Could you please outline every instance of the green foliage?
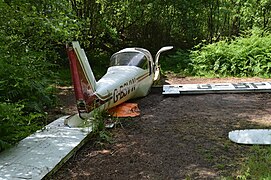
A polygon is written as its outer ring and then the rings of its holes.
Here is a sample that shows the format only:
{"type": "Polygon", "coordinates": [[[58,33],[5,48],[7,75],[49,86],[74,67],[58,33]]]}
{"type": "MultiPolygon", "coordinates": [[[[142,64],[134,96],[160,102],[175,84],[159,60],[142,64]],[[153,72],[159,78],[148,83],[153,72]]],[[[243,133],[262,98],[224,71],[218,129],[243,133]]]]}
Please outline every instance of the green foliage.
{"type": "Polygon", "coordinates": [[[179,49],[176,53],[176,54],[170,56],[160,60],[161,66],[161,70],[163,74],[170,72],[181,75],[188,75],[189,72],[187,72],[188,66],[189,65],[191,61],[190,60],[190,56],[189,58],[190,53],[189,52],[185,50],[179,49]]]}
{"type": "Polygon", "coordinates": [[[185,1],[161,0],[152,1],[148,0],[136,0],[132,1],[122,0],[117,1],[91,0],[87,1],[81,0],[70,0],[73,9],[76,13],[78,18],[84,25],[79,36],[80,41],[84,41],[84,45],[89,48],[88,50],[100,49],[112,53],[125,46],[139,46],[148,48],[152,53],[160,48],[160,47],[170,43],[179,48],[190,48],[197,44],[202,40],[206,40],[210,43],[234,36],[239,36],[241,32],[256,27],[270,31],[271,26],[270,22],[271,4],[269,0],[241,0],[243,1],[207,0],[204,1],[198,0],[185,1]]]}
{"type": "Polygon", "coordinates": [[[245,163],[242,168],[241,172],[238,173],[241,174],[237,176],[237,179],[270,179],[271,177],[270,169],[271,163],[271,148],[269,147],[253,146],[251,149],[250,155],[247,159],[245,163]]]}
{"type": "Polygon", "coordinates": [[[191,56],[191,61],[190,65],[192,70],[192,75],[203,76],[234,76],[238,77],[251,76],[259,76],[270,77],[271,59],[271,48],[270,50],[271,42],[271,35],[263,32],[256,29],[250,33],[253,33],[242,37],[237,37],[236,39],[227,41],[220,41],[216,43],[205,45],[198,50],[192,51],[191,56]]]}
{"type": "Polygon", "coordinates": [[[96,79],[97,80],[101,78],[106,72],[108,67],[109,67],[110,59],[110,54],[105,52],[97,51],[93,51],[95,52],[90,52],[87,54],[89,61],[90,64],[96,79]]]}
{"type": "Polygon", "coordinates": [[[44,106],[50,106],[52,103],[52,93],[53,89],[49,86],[51,82],[50,83],[49,77],[52,77],[49,70],[50,64],[46,62],[42,61],[37,58],[39,58],[37,53],[31,53],[22,55],[13,53],[12,55],[8,56],[2,56],[2,60],[0,63],[0,76],[2,77],[1,82],[0,94],[1,94],[0,100],[3,102],[5,101],[10,102],[20,102],[24,104],[24,108],[28,110],[29,112],[33,111],[37,111],[41,112],[44,106]],[[32,55],[37,55],[36,58],[32,55]]]}
{"type": "Polygon", "coordinates": [[[111,137],[110,133],[106,130],[106,126],[105,122],[107,118],[108,120],[109,115],[106,111],[102,111],[97,109],[98,110],[94,110],[92,120],[92,131],[93,135],[97,137],[97,144],[98,142],[101,146],[103,143],[104,142],[109,142],[111,141],[111,137]]]}
{"type": "Polygon", "coordinates": [[[39,124],[45,121],[44,111],[55,104],[54,85],[57,73],[53,72],[64,62],[67,64],[65,50],[65,43],[70,40],[76,37],[80,24],[74,20],[70,10],[69,5],[66,0],[32,1],[25,1],[14,0],[10,1],[0,1],[0,55],[0,100],[1,108],[0,112],[1,130],[0,141],[2,145],[12,144],[40,128],[39,124]]]}
{"type": "Polygon", "coordinates": [[[13,0],[8,2],[4,1],[0,2],[2,13],[0,13],[0,24],[1,28],[0,39],[0,51],[2,55],[0,58],[0,74],[1,78],[0,89],[0,101],[5,102],[20,102],[24,104],[24,110],[30,111],[37,111],[41,112],[44,108],[53,105],[52,93],[53,89],[51,85],[56,75],[53,70],[57,68],[63,58],[60,49],[64,47],[65,42],[75,34],[73,29],[77,27],[73,22],[68,9],[68,4],[62,0],[31,2],[13,0]]]}
{"type": "Polygon", "coordinates": [[[57,85],[62,86],[71,86],[72,84],[72,79],[70,71],[70,68],[66,67],[68,68],[57,69],[59,70],[55,73],[57,73],[57,77],[56,82],[57,80],[57,85]]]}
{"type": "Polygon", "coordinates": [[[33,113],[25,114],[23,110],[24,109],[24,105],[17,103],[0,103],[0,138],[1,136],[0,143],[0,152],[5,149],[9,147],[10,147],[11,144],[14,144],[25,137],[34,132],[42,127],[44,121],[40,120],[44,119],[45,115],[40,113],[33,113]]]}

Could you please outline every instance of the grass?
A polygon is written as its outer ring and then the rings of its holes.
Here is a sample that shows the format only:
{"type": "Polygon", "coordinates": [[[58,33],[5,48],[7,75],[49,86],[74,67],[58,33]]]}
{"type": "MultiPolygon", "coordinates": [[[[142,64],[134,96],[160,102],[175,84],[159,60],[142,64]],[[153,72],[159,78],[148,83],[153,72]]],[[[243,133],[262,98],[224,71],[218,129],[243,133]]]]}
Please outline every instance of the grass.
{"type": "Polygon", "coordinates": [[[237,179],[245,179],[243,180],[250,179],[259,179],[266,180],[271,179],[271,170],[270,172],[271,164],[271,147],[269,146],[262,146],[256,145],[258,146],[253,146],[251,147],[249,155],[243,164],[241,169],[238,173],[237,179]]]}

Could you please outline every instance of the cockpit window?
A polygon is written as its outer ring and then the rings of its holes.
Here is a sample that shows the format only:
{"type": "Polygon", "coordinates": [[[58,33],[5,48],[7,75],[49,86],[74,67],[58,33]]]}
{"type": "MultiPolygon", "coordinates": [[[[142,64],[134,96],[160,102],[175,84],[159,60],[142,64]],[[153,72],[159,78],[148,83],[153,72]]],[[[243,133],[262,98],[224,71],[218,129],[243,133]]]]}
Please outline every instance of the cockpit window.
{"type": "Polygon", "coordinates": [[[147,58],[143,53],[137,52],[122,52],[113,55],[110,60],[110,66],[135,66],[139,67],[143,69],[148,69],[148,62],[147,58]]]}

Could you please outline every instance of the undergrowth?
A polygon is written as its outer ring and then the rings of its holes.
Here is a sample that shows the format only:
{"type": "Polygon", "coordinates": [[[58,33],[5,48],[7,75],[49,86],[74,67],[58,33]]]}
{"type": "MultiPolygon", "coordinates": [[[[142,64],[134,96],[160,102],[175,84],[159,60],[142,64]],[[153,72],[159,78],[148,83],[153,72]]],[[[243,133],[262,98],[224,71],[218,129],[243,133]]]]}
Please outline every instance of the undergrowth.
{"type": "Polygon", "coordinates": [[[271,173],[270,169],[271,165],[271,147],[263,146],[253,146],[250,151],[249,155],[243,165],[241,169],[238,173],[237,179],[243,179],[241,180],[252,179],[256,179],[267,180],[271,179],[271,173]]]}
{"type": "Polygon", "coordinates": [[[161,64],[161,72],[162,74],[173,73],[182,76],[190,75],[189,71],[188,70],[189,65],[191,62],[190,56],[190,52],[186,50],[179,49],[174,55],[171,55],[165,58],[163,58],[159,61],[161,64]]]}
{"type": "Polygon", "coordinates": [[[190,51],[182,50],[178,50],[175,55],[170,56],[169,58],[161,61],[163,73],[170,72],[181,75],[188,76],[222,77],[262,77],[269,78],[271,73],[271,35],[268,33],[258,29],[254,29],[245,33],[241,36],[230,40],[224,40],[211,44],[199,44],[190,51]]]}
{"type": "Polygon", "coordinates": [[[94,110],[92,121],[92,130],[93,134],[98,136],[101,141],[110,141],[110,136],[109,132],[106,129],[106,125],[105,120],[109,118],[109,114],[106,111],[94,110]]]}
{"type": "Polygon", "coordinates": [[[125,123],[129,122],[130,118],[120,118],[112,116],[113,115],[108,112],[109,111],[96,109],[93,113],[91,118],[92,130],[91,136],[94,137],[95,137],[95,144],[100,146],[101,147],[108,143],[112,143],[113,139],[112,140],[112,135],[110,131],[113,125],[115,128],[119,127],[123,128],[123,123],[125,123]]]}
{"type": "Polygon", "coordinates": [[[29,135],[33,133],[37,130],[42,128],[45,124],[44,123],[44,119],[45,115],[42,113],[32,113],[26,114],[23,110],[24,106],[22,104],[16,103],[0,103],[0,138],[0,152],[10,147],[22,139],[29,135]]]}
{"type": "Polygon", "coordinates": [[[120,123],[118,118],[112,117],[112,115],[107,112],[109,111],[103,110],[95,109],[93,113],[91,118],[92,130],[92,136],[95,137],[95,144],[101,146],[101,148],[104,144],[113,142],[112,141],[112,135],[108,129],[108,125],[109,126],[113,124],[115,126],[120,123]]]}
{"type": "Polygon", "coordinates": [[[207,75],[215,77],[219,76],[220,77],[230,76],[239,77],[250,77],[255,76],[266,77],[270,77],[271,59],[271,36],[270,34],[257,29],[255,29],[239,37],[234,38],[236,39],[230,40],[226,40],[204,46],[196,50],[191,51],[191,62],[188,69],[192,75],[201,76],[205,76],[207,75]]]}

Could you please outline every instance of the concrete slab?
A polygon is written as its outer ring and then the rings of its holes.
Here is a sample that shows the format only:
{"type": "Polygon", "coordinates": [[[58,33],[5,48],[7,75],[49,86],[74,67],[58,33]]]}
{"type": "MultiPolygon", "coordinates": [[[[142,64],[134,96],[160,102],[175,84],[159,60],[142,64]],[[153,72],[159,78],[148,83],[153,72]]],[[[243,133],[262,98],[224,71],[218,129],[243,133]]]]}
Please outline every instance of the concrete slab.
{"type": "Polygon", "coordinates": [[[50,124],[46,126],[43,130],[38,131],[32,135],[26,138],[21,141],[14,147],[4,152],[0,153],[0,180],[4,180],[29,179],[35,180],[41,179],[47,174],[52,171],[55,167],[65,162],[71,156],[73,152],[80,148],[89,133],[92,131],[90,127],[84,128],[70,128],[64,125],[64,121],[67,117],[67,115],[56,120],[50,124]]]}

